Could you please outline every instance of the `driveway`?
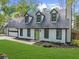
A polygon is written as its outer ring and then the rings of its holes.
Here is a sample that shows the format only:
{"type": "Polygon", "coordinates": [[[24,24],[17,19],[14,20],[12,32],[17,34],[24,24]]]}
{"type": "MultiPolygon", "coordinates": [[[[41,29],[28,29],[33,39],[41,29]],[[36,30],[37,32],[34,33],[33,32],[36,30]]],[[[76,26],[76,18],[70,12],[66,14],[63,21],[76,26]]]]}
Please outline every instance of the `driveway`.
{"type": "Polygon", "coordinates": [[[22,40],[18,40],[17,38],[13,37],[6,36],[4,35],[0,35],[0,40],[8,40],[17,42],[27,44],[31,45],[35,43],[35,41],[34,40],[28,41],[24,40],[26,41],[22,40]]]}

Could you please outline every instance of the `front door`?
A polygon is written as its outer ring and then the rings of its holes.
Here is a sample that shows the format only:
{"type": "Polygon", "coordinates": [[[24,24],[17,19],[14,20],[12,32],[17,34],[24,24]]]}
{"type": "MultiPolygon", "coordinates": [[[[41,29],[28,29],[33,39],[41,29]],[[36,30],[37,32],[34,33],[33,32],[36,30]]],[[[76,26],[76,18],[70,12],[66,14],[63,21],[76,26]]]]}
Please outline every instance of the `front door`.
{"type": "Polygon", "coordinates": [[[35,29],[35,40],[39,40],[40,36],[40,30],[39,29],[35,29]]]}

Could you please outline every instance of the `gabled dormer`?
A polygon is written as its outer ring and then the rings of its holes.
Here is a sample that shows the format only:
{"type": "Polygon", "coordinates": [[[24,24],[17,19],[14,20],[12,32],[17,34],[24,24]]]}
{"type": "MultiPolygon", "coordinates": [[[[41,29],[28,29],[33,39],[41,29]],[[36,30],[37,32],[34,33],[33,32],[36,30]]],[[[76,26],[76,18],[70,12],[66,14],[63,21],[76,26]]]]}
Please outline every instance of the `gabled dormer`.
{"type": "Polygon", "coordinates": [[[56,9],[53,9],[53,11],[52,9],[50,13],[51,17],[51,22],[56,23],[59,18],[59,14],[57,10],[56,9]]]}
{"type": "Polygon", "coordinates": [[[25,24],[28,24],[32,21],[33,17],[27,14],[26,16],[25,14],[25,24]]]}
{"type": "Polygon", "coordinates": [[[39,10],[36,14],[36,23],[41,23],[44,19],[45,17],[39,10]]]}

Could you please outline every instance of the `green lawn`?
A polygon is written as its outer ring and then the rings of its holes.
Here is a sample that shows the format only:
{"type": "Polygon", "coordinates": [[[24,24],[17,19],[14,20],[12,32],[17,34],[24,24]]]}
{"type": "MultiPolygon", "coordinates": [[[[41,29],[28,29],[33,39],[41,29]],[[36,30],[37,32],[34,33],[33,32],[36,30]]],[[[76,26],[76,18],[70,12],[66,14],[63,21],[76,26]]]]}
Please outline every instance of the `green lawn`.
{"type": "Polygon", "coordinates": [[[28,45],[15,42],[5,40],[1,40],[0,43],[0,52],[2,53],[6,53],[9,57],[9,59],[79,59],[79,49],[77,48],[45,48],[32,45],[28,45]]]}

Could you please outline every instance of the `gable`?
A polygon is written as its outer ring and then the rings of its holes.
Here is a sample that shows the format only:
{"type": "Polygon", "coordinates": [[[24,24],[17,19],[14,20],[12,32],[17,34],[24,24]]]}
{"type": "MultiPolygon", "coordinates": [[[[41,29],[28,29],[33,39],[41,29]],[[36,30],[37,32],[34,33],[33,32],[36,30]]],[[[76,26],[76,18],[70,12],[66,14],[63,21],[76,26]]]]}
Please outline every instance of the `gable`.
{"type": "Polygon", "coordinates": [[[59,14],[57,10],[56,9],[52,9],[54,10],[51,10],[50,15],[51,19],[50,17],[50,21],[52,21],[52,23],[56,23],[57,22],[59,18],[59,14]]]}
{"type": "Polygon", "coordinates": [[[54,9],[50,11],[50,15],[52,13],[57,13],[59,12],[55,9],[54,9]]]}
{"type": "Polygon", "coordinates": [[[35,18],[36,16],[36,23],[41,23],[44,19],[45,18],[44,14],[43,14],[39,11],[37,12],[35,18]]]}
{"type": "Polygon", "coordinates": [[[33,19],[33,17],[28,14],[25,16],[25,24],[29,24],[33,19]]]}

